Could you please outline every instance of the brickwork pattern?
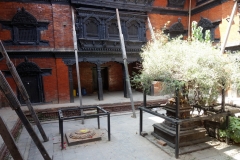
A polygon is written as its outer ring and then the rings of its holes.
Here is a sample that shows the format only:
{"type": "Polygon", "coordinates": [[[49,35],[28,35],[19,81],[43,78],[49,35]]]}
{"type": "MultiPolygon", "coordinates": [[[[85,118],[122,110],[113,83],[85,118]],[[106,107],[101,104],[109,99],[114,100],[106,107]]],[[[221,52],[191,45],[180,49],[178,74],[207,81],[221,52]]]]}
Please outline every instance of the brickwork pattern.
{"type": "MultiPolygon", "coordinates": [[[[43,22],[49,22],[48,29],[41,32],[41,40],[49,41],[49,46],[35,46],[27,45],[19,46],[21,45],[15,46],[6,46],[7,51],[8,50],[48,50],[52,49],[59,50],[73,50],[72,29],[72,19],[71,8],[69,5],[53,4],[52,5],[48,4],[25,3],[9,2],[0,2],[0,20],[11,21],[14,16],[17,12],[18,8],[24,7],[26,11],[33,15],[38,21],[43,22]]],[[[7,40],[11,40],[11,31],[2,28],[0,23],[0,38],[2,41],[7,40]]]]}

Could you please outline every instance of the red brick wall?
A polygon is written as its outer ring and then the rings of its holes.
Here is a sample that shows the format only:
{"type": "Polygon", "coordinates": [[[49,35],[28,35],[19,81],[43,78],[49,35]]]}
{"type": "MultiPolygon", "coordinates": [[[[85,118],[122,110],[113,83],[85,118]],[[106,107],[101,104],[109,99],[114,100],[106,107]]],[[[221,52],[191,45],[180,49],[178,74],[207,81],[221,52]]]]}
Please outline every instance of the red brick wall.
{"type": "Polygon", "coordinates": [[[61,58],[60,60],[59,58],[57,59],[56,60],[56,70],[57,74],[56,78],[57,78],[56,80],[51,82],[52,83],[57,82],[57,89],[53,90],[54,92],[57,91],[58,93],[57,92],[58,98],[58,103],[69,103],[70,99],[69,87],[68,70],[68,66],[64,64],[64,63],[61,58]]]}
{"type": "MultiPolygon", "coordinates": [[[[45,99],[45,102],[50,103],[69,103],[70,99],[69,89],[68,70],[68,68],[61,59],[47,58],[29,58],[28,60],[35,63],[42,69],[52,69],[51,75],[43,76],[43,87],[45,99]]],[[[16,94],[17,88],[15,82],[12,77],[7,77],[6,79],[13,90],[16,94]]],[[[24,59],[12,59],[13,64],[16,66],[22,62],[24,62],[24,59]]],[[[5,61],[1,61],[0,65],[3,69],[1,70],[8,70],[8,69],[5,64],[5,61]]]]}
{"type": "MultiPolygon", "coordinates": [[[[33,46],[29,45],[19,46],[6,46],[6,49],[17,50],[21,49],[22,50],[47,50],[51,49],[60,50],[73,50],[72,31],[72,19],[71,8],[69,5],[51,4],[53,5],[47,4],[26,3],[8,2],[0,2],[0,20],[11,21],[14,16],[17,12],[17,9],[24,7],[26,11],[33,15],[39,22],[44,21],[49,22],[48,29],[41,32],[41,40],[49,41],[49,46],[33,46]]],[[[0,40],[11,40],[11,35],[10,30],[3,29],[0,23],[0,40]]]]}
{"type": "MultiPolygon", "coordinates": [[[[119,91],[123,90],[123,81],[122,64],[115,62],[108,62],[106,63],[101,65],[101,67],[107,67],[108,69],[108,90],[111,91],[119,91]]],[[[93,77],[92,68],[97,66],[95,64],[87,62],[81,62],[79,63],[80,73],[81,87],[86,89],[87,93],[89,94],[93,93],[93,77]]],[[[73,83],[74,89],[77,89],[78,87],[77,80],[76,67],[77,66],[73,65],[73,83]]]]}
{"type": "MultiPolygon", "coordinates": [[[[93,93],[93,85],[92,68],[95,67],[96,67],[96,65],[92,63],[86,62],[81,62],[79,63],[79,67],[80,77],[81,87],[86,89],[86,91],[89,95],[89,93],[93,93]]],[[[73,69],[72,67],[73,73],[72,71],[73,79],[73,87],[74,89],[78,89],[77,74],[76,69],[76,65],[73,65],[73,69]]]]}
{"type": "MultiPolygon", "coordinates": [[[[181,21],[183,25],[185,30],[189,29],[188,28],[188,17],[184,16],[168,15],[152,14],[148,14],[150,20],[152,25],[155,30],[161,30],[163,29],[165,24],[169,21],[170,22],[167,26],[168,29],[172,24],[173,24],[177,22],[178,22],[178,18],[181,18],[181,21]]],[[[148,29],[146,33],[147,39],[150,39],[150,32],[148,29]]]]}
{"type": "MultiPolygon", "coordinates": [[[[226,18],[231,16],[232,8],[233,10],[234,1],[228,1],[220,5],[215,7],[198,14],[192,16],[191,20],[193,21],[197,21],[197,22],[202,18],[200,17],[207,18],[213,22],[219,20],[221,20],[221,22],[218,28],[216,28],[215,34],[215,38],[220,38],[221,36],[221,43],[225,37],[225,36],[228,26],[228,22],[226,19],[226,18]]],[[[237,15],[237,11],[234,16],[234,21],[232,24],[228,39],[227,44],[234,43],[239,43],[240,36],[238,32],[239,28],[239,18],[237,15]]]]}
{"type": "MultiPolygon", "coordinates": [[[[17,50],[40,51],[44,51],[73,50],[72,29],[72,19],[71,8],[69,5],[53,4],[29,3],[7,2],[0,2],[0,20],[5,21],[11,21],[14,16],[17,12],[17,9],[24,7],[26,11],[33,15],[37,20],[39,22],[49,22],[48,29],[41,31],[41,40],[49,41],[49,46],[30,46],[32,45],[5,46],[5,50],[17,50]]],[[[68,69],[61,59],[47,58],[29,58],[28,56],[29,61],[36,63],[40,68],[45,68],[52,69],[52,74],[47,76],[43,76],[43,86],[45,98],[45,102],[50,103],[62,103],[69,102],[70,99],[69,94],[69,90],[68,69]]],[[[0,23],[0,40],[11,40],[11,34],[10,30],[3,29],[0,23]]],[[[16,86],[14,80],[10,77],[6,78],[16,94],[16,86]]],[[[11,59],[15,66],[24,61],[24,59],[20,58],[18,59],[11,59]]],[[[0,63],[0,70],[8,70],[3,59],[0,63]]]]}
{"type": "MultiPolygon", "coordinates": [[[[206,18],[213,22],[221,20],[220,26],[216,28],[215,33],[215,38],[221,38],[221,43],[225,37],[226,31],[227,31],[228,23],[226,20],[227,17],[230,17],[234,3],[234,1],[227,1],[222,4],[197,14],[191,16],[191,22],[193,21],[197,21],[197,22],[202,18],[200,17],[206,18]]],[[[184,29],[188,29],[188,16],[183,16],[167,15],[153,14],[149,14],[149,17],[153,27],[158,30],[163,28],[164,24],[168,21],[171,23],[167,26],[169,27],[174,23],[176,22],[179,17],[182,19],[181,21],[184,27],[184,29]]],[[[238,34],[239,26],[239,17],[237,16],[237,12],[236,12],[234,17],[234,21],[231,27],[231,30],[228,39],[227,44],[231,45],[229,44],[239,43],[240,35],[238,34]]],[[[167,0],[163,1],[164,0],[155,0],[153,4],[155,8],[156,7],[159,7],[166,8],[167,4],[167,0]]],[[[189,1],[186,1],[185,5],[183,10],[188,11],[189,1]]],[[[196,6],[196,0],[192,0],[192,8],[193,10],[196,6]]],[[[147,31],[147,36],[148,40],[150,37],[150,33],[148,29],[147,31]]]]}
{"type": "Polygon", "coordinates": [[[53,9],[53,17],[54,23],[53,21],[54,27],[54,48],[57,49],[73,49],[73,35],[72,16],[71,7],[68,5],[64,5],[54,4],[52,5],[53,9]]]}
{"type": "Polygon", "coordinates": [[[122,64],[115,62],[109,62],[107,63],[106,63],[102,66],[108,67],[108,75],[109,91],[119,91],[123,90],[123,73],[122,64]]]}

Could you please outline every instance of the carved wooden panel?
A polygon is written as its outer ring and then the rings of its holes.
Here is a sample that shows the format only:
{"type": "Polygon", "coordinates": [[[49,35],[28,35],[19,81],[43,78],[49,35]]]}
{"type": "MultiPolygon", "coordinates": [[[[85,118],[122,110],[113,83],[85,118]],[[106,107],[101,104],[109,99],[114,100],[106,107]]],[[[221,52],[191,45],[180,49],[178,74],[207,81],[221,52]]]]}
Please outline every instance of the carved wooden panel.
{"type": "Polygon", "coordinates": [[[187,32],[187,30],[185,30],[183,25],[181,21],[181,18],[178,18],[178,21],[172,24],[169,28],[169,29],[164,30],[165,35],[166,34],[169,34],[170,38],[174,38],[178,37],[182,35],[185,35],[187,32]]]}
{"type": "MultiPolygon", "coordinates": [[[[111,10],[106,10],[83,8],[77,8],[76,30],[78,39],[78,49],[82,51],[88,51],[86,52],[97,51],[110,51],[121,52],[121,47],[119,39],[119,34],[116,13],[111,10]]],[[[125,41],[131,43],[131,46],[126,47],[127,50],[137,51],[136,52],[140,51],[142,45],[146,42],[145,27],[146,15],[138,15],[134,12],[130,12],[126,13],[120,11],[121,25],[125,41]],[[137,42],[132,44],[131,41],[137,42]]]]}
{"type": "Polygon", "coordinates": [[[171,26],[169,30],[171,32],[183,32],[184,30],[183,23],[182,25],[181,20],[179,17],[178,22],[176,22],[172,25],[171,26]]]}
{"type": "Polygon", "coordinates": [[[186,0],[168,0],[168,7],[174,7],[179,8],[183,8],[186,0]]]}
{"type": "Polygon", "coordinates": [[[209,0],[196,0],[197,3],[195,4],[197,5],[201,4],[208,1],[209,0]]]}
{"type": "Polygon", "coordinates": [[[118,25],[116,20],[112,21],[110,21],[112,22],[107,25],[108,26],[107,30],[108,34],[108,38],[111,39],[119,39],[119,32],[118,25]]]}
{"type": "Polygon", "coordinates": [[[130,21],[126,22],[127,30],[128,35],[127,33],[127,35],[129,40],[140,40],[140,33],[141,35],[140,31],[141,27],[140,28],[140,23],[135,20],[133,20],[131,19],[130,21]]]}
{"type": "Polygon", "coordinates": [[[97,38],[98,40],[99,36],[99,32],[100,22],[95,19],[97,18],[91,17],[89,18],[85,21],[86,37],[91,38],[97,38]]]}
{"type": "Polygon", "coordinates": [[[214,33],[215,27],[209,19],[201,17],[200,21],[198,22],[198,26],[201,26],[203,29],[202,33],[203,31],[203,37],[205,37],[205,34],[206,30],[210,30],[211,38],[211,40],[214,40],[214,33]]]}
{"type": "Polygon", "coordinates": [[[30,62],[26,59],[25,58],[25,62],[20,63],[17,67],[17,69],[16,67],[17,71],[20,75],[23,75],[28,74],[26,75],[38,74],[42,72],[38,65],[37,66],[34,62],[30,62]]]}
{"type": "Polygon", "coordinates": [[[72,4],[94,6],[103,7],[123,9],[127,10],[142,11],[151,11],[152,7],[152,2],[153,4],[154,0],[71,0],[71,2],[72,4]]]}
{"type": "Polygon", "coordinates": [[[204,29],[209,29],[213,27],[212,23],[209,19],[201,17],[201,20],[198,22],[198,26],[200,26],[204,29]]]}

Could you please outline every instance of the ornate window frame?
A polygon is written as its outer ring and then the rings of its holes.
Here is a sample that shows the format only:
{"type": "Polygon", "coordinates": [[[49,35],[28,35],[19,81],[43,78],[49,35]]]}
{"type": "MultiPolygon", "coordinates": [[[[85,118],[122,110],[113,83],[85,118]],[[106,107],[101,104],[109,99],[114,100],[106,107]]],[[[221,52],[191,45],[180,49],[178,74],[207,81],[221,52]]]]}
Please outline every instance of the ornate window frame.
{"type": "Polygon", "coordinates": [[[38,22],[36,18],[22,7],[20,10],[19,8],[17,12],[14,16],[11,21],[0,21],[3,27],[3,29],[6,29],[11,30],[11,35],[12,39],[10,40],[3,41],[5,45],[49,45],[49,42],[44,40],[41,40],[41,31],[43,30],[47,30],[47,29],[49,22],[38,22]]]}
{"type": "Polygon", "coordinates": [[[165,35],[166,34],[169,34],[170,38],[170,39],[175,38],[181,35],[185,35],[187,32],[187,30],[184,30],[184,27],[181,21],[181,18],[178,18],[178,21],[172,24],[169,28],[164,30],[165,35]]]}
{"type": "Polygon", "coordinates": [[[183,8],[186,0],[168,0],[168,4],[167,7],[179,8],[183,8]]]}
{"type": "Polygon", "coordinates": [[[211,40],[214,40],[215,35],[214,32],[214,27],[212,23],[209,19],[201,17],[200,21],[198,22],[198,26],[200,26],[204,29],[202,30],[203,36],[204,39],[205,35],[206,30],[210,30],[211,38],[211,40]]]}
{"type": "Polygon", "coordinates": [[[196,6],[197,6],[204,3],[208,1],[209,0],[196,0],[196,6]]]}

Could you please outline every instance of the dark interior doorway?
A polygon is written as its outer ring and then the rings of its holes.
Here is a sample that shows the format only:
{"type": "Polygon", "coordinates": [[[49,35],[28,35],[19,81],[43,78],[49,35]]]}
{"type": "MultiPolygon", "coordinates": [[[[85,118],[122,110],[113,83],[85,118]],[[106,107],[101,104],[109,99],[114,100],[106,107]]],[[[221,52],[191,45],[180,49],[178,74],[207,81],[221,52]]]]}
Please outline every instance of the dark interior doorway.
{"type": "MultiPolygon", "coordinates": [[[[41,78],[37,75],[32,75],[34,76],[22,76],[21,79],[29,96],[30,102],[33,103],[38,103],[42,102],[42,100],[40,94],[39,88],[40,88],[38,84],[39,84],[39,78],[41,78]]],[[[20,94],[20,100],[21,104],[24,104],[25,102],[20,94]]]]}
{"type": "MultiPolygon", "coordinates": [[[[108,80],[108,68],[106,67],[101,67],[101,74],[102,80],[103,90],[106,91],[108,90],[108,85],[109,87],[108,80]]],[[[98,83],[97,68],[95,67],[92,68],[93,80],[93,89],[94,91],[98,91],[98,83]]]]}
{"type": "MultiPolygon", "coordinates": [[[[29,62],[27,58],[25,58],[25,62],[20,63],[16,68],[19,75],[25,88],[27,92],[31,103],[42,103],[44,100],[43,84],[42,77],[41,73],[42,73],[41,69],[35,63],[31,62],[29,62]]],[[[25,104],[25,102],[19,90],[18,91],[18,98],[21,104],[25,104]]]]}

